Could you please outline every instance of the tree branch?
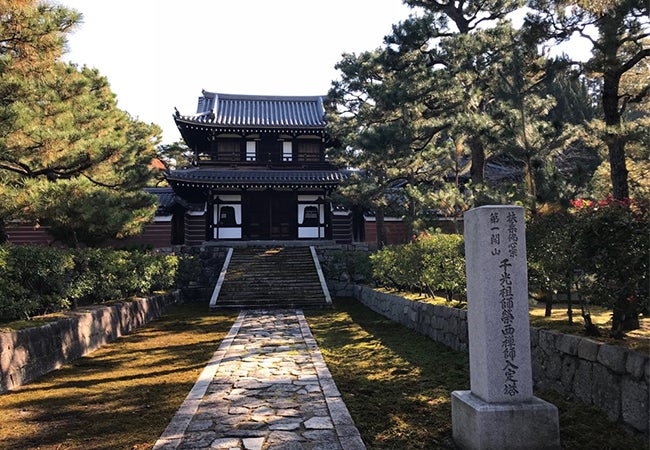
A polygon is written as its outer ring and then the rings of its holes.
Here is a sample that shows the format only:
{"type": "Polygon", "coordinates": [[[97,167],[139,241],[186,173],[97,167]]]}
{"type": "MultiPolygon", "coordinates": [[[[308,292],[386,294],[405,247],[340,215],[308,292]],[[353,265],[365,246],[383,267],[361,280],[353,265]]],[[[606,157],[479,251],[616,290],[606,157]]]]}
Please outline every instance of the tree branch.
{"type": "Polygon", "coordinates": [[[650,48],[646,48],[638,52],[629,60],[621,66],[618,73],[621,75],[630,70],[638,63],[645,58],[650,56],[650,48]]]}

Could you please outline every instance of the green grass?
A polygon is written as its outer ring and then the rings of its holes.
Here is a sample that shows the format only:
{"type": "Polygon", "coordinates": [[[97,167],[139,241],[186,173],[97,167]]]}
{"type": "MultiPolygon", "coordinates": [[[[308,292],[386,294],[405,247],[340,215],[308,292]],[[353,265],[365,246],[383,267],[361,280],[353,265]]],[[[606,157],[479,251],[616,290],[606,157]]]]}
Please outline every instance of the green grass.
{"type": "MultiPolygon", "coordinates": [[[[353,299],[337,299],[333,311],[306,311],[309,324],[344,400],[365,442],[369,449],[454,449],[451,425],[451,391],[469,389],[469,363],[467,354],[453,351],[417,333],[380,316],[353,299]]],[[[620,427],[609,422],[603,412],[569,401],[554,393],[535,393],[538,396],[557,405],[560,412],[561,440],[564,449],[648,449],[648,441],[638,436],[630,436],[620,427]]]]}
{"type": "MultiPolygon", "coordinates": [[[[235,313],[210,314],[202,303],[175,307],[160,319],[18,390],[0,396],[0,449],[150,449],[169,422],[235,320],[235,313]]],[[[469,389],[468,355],[450,349],[370,311],[355,300],[337,299],[332,310],[306,311],[307,318],[339,389],[369,449],[454,449],[451,434],[450,391],[469,389]]],[[[560,413],[561,437],[564,449],[647,449],[647,440],[628,435],[597,410],[569,401],[554,393],[535,393],[558,406],[560,413]]]]}
{"type": "MultiPolygon", "coordinates": [[[[628,331],[623,339],[616,339],[611,337],[610,333],[612,318],[612,311],[602,306],[590,306],[591,322],[597,327],[601,335],[597,337],[587,336],[591,339],[627,348],[650,355],[650,317],[646,315],[640,315],[640,329],[628,331]]],[[[553,306],[550,317],[545,317],[545,304],[539,303],[530,307],[530,325],[539,328],[558,331],[566,334],[585,335],[584,319],[581,315],[579,306],[573,305],[573,322],[569,323],[566,304],[557,304],[553,306]]]]}
{"type": "MultiPolygon", "coordinates": [[[[650,354],[650,315],[640,315],[640,329],[628,331],[623,339],[612,338],[610,333],[612,318],[612,313],[611,309],[596,305],[590,305],[591,322],[600,330],[601,336],[587,336],[591,339],[615,345],[650,354]]],[[[535,302],[530,308],[530,325],[547,330],[553,330],[563,333],[585,336],[584,320],[580,313],[580,308],[577,303],[573,305],[573,323],[568,322],[567,304],[554,304],[551,317],[545,317],[545,303],[535,302]]],[[[378,291],[397,295],[410,300],[463,309],[467,308],[466,302],[456,301],[448,302],[442,297],[432,297],[426,294],[401,291],[387,288],[374,288],[378,291]]]]}
{"type": "Polygon", "coordinates": [[[194,384],[203,368],[231,327],[235,317],[234,313],[208,314],[205,305],[188,304],[172,308],[166,315],[131,334],[122,338],[15,391],[0,396],[0,449],[124,449],[139,450],[151,448],[165,428],[194,384]]]}

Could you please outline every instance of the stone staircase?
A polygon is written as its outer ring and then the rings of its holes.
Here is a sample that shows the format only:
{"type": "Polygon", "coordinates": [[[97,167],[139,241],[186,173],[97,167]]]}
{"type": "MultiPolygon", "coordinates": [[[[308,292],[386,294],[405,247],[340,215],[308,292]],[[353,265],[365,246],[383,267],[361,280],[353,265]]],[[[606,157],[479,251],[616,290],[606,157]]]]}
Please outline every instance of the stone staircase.
{"type": "Polygon", "coordinates": [[[264,248],[247,247],[243,248],[234,248],[221,286],[217,288],[218,296],[211,304],[211,308],[298,308],[331,306],[331,301],[324,291],[309,247],[294,247],[264,248]]]}

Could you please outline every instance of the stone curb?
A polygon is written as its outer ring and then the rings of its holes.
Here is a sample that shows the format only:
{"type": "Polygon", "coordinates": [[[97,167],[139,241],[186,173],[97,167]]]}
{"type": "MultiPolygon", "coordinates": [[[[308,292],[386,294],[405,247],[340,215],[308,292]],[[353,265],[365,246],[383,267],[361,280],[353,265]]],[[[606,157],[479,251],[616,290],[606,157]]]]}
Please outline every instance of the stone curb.
{"type": "Polygon", "coordinates": [[[334,382],[302,311],[298,309],[271,311],[242,311],[228,334],[202,372],[199,378],[168,426],[155,444],[154,450],[170,450],[194,448],[219,448],[260,450],[268,444],[271,449],[300,448],[358,450],[367,449],[334,382]],[[268,381],[248,372],[257,363],[264,373],[272,362],[265,362],[268,354],[272,360],[277,359],[275,347],[281,353],[297,348],[302,349],[294,356],[284,356],[285,362],[279,361],[280,376],[275,371],[268,381]],[[275,327],[280,320],[280,330],[285,330],[282,324],[292,323],[291,341],[297,344],[284,343],[283,331],[277,332],[258,326],[261,322],[275,327]],[[287,367],[306,364],[302,375],[287,367]],[[273,407],[265,403],[270,390],[273,407]],[[283,370],[292,370],[288,377],[282,374],[283,370]],[[295,403],[298,390],[302,399],[295,403]],[[272,343],[267,347],[266,341],[269,337],[272,343]]]}
{"type": "Polygon", "coordinates": [[[226,337],[222,342],[200,375],[196,383],[163,433],[154,445],[153,450],[175,450],[179,445],[187,428],[198,409],[199,405],[215,375],[218,367],[228,351],[243,322],[246,313],[241,312],[226,337]]]}
{"type": "Polygon", "coordinates": [[[302,334],[312,359],[330,414],[333,423],[341,444],[343,450],[365,450],[366,448],[350,414],[336,386],[329,370],[314,338],[302,311],[298,309],[297,314],[301,329],[302,334]]]}

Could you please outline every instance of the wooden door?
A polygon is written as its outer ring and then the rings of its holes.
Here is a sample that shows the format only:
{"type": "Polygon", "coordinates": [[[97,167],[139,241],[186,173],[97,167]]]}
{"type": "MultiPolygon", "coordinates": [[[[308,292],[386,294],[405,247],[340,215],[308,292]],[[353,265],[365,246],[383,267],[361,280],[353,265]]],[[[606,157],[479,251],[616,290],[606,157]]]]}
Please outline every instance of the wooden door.
{"type": "Polygon", "coordinates": [[[267,192],[249,192],[243,205],[245,221],[244,225],[245,235],[249,240],[266,240],[270,239],[270,211],[269,198],[267,192]]]}
{"type": "Polygon", "coordinates": [[[271,239],[278,240],[287,240],[295,238],[295,226],[297,219],[297,210],[295,194],[280,192],[270,198],[270,213],[271,227],[270,231],[271,239]]]}
{"type": "Polygon", "coordinates": [[[295,239],[297,235],[297,202],[295,193],[271,191],[250,192],[246,195],[243,207],[245,220],[244,227],[244,234],[247,239],[254,240],[286,240],[295,239]]]}

